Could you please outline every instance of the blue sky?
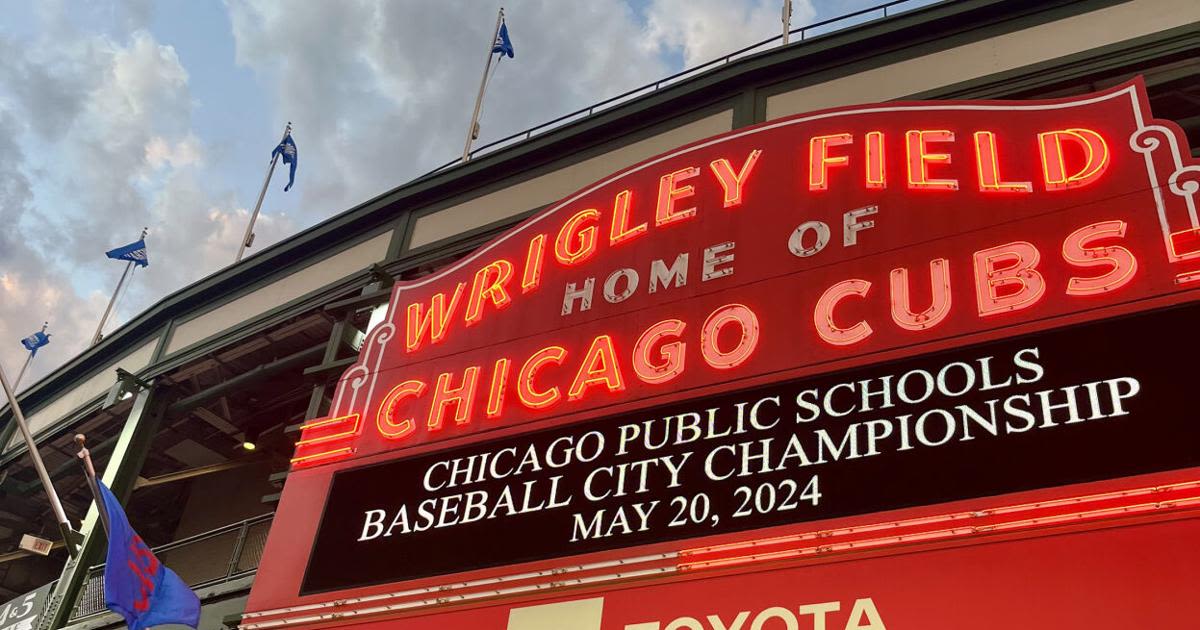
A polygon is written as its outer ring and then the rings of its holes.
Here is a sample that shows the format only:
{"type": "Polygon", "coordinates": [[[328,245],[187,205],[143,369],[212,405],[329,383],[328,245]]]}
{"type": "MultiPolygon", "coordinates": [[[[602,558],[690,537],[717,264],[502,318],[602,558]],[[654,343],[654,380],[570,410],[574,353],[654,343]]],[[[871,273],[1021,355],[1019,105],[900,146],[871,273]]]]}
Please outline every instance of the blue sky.
{"type": "MultiPolygon", "coordinates": [[[[219,1],[125,0],[23,2],[3,0],[0,47],[0,221],[7,227],[0,235],[0,362],[13,373],[25,358],[17,341],[49,319],[52,344],[40,353],[26,385],[84,349],[123,266],[102,256],[104,250],[131,242],[146,225],[151,266],[135,275],[109,331],[167,294],[231,263],[283,123],[292,120],[301,161],[294,190],[283,193],[286,175],[271,182],[252,252],[417,176],[459,153],[483,61],[482,48],[494,23],[494,4],[469,0],[219,1]]],[[[778,33],[781,0],[510,0],[504,4],[517,57],[498,69],[481,122],[481,142],[502,137],[778,33]]],[[[859,0],[794,1],[794,27],[875,4],[859,0]]]]}

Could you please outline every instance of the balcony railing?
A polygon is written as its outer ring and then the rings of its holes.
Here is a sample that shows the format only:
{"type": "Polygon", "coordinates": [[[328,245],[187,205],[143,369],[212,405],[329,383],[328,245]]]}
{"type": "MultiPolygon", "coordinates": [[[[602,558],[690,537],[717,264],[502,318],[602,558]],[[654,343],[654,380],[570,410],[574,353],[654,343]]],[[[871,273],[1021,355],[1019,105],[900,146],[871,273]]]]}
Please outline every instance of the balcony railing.
{"type": "MultiPolygon", "coordinates": [[[[211,586],[252,574],[257,570],[273,517],[273,513],[262,515],[160,546],[152,549],[162,564],[172,569],[193,589],[211,586]]],[[[104,599],[104,564],[90,567],[88,575],[70,618],[70,623],[108,611],[104,599]]]]}

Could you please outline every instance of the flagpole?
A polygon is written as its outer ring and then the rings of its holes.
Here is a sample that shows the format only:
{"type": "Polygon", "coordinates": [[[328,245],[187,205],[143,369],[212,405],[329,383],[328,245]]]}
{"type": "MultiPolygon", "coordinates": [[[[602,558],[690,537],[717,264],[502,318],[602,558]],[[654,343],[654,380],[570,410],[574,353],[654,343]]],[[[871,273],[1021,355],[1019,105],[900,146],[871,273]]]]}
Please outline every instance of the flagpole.
{"type": "Polygon", "coordinates": [[[106,536],[109,536],[110,527],[107,510],[100,493],[94,466],[90,456],[90,452],[85,446],[86,437],[82,434],[75,434],[74,440],[79,449],[76,456],[83,468],[88,485],[96,504],[98,516],[106,536]]]}
{"type": "MultiPolygon", "coordinates": [[[[111,313],[119,293],[132,269],[134,262],[129,261],[110,299],[89,346],[93,346],[99,343],[102,338],[102,331],[111,313]]],[[[148,232],[148,228],[144,226],[140,238],[144,239],[148,232]]]]}
{"type": "MultiPolygon", "coordinates": [[[[273,152],[271,162],[259,195],[237,254],[235,260],[235,264],[241,261],[247,248],[252,244],[254,235],[253,229],[275,168],[281,153],[273,152]]],[[[285,127],[281,143],[285,140],[290,133],[291,129],[291,122],[289,121],[285,127]]]]}
{"type": "Polygon", "coordinates": [[[782,19],[783,26],[782,41],[782,45],[786,45],[789,43],[790,27],[790,21],[792,14],[792,4],[791,0],[783,0],[782,19]]]}
{"type": "Polygon", "coordinates": [[[134,262],[128,262],[126,267],[113,293],[91,341],[90,346],[98,344],[102,337],[102,330],[110,314],[118,294],[133,266],[134,262]]]}
{"type": "Polygon", "coordinates": [[[58,524],[62,538],[71,556],[75,557],[78,552],[73,544],[75,532],[72,528],[54,488],[29,429],[14,392],[1,365],[0,368],[0,385],[3,389],[12,411],[13,420],[21,433],[34,465],[37,474],[50,502],[58,524]]]}
{"type": "MultiPolygon", "coordinates": [[[[13,384],[14,391],[19,390],[19,385],[22,380],[36,353],[36,348],[35,350],[31,350],[18,374],[16,379],[13,384]]],[[[40,332],[44,334],[48,326],[48,322],[44,322],[43,326],[40,332]]]]}
{"type": "Polygon", "coordinates": [[[503,20],[503,6],[499,10],[493,35],[488,44],[488,54],[470,124],[468,130],[462,160],[464,162],[469,161],[471,146],[475,137],[475,132],[480,113],[488,76],[494,56],[493,50],[495,46],[501,24],[503,20]]]}
{"type": "MultiPolygon", "coordinates": [[[[105,604],[109,610],[122,616],[129,628],[142,628],[164,624],[179,624],[195,629],[200,628],[201,602],[195,591],[174,572],[167,568],[131,527],[121,499],[106,489],[98,478],[83,434],[76,434],[73,439],[80,449],[75,455],[82,468],[94,501],[97,517],[108,541],[107,562],[103,568],[105,604]]],[[[68,577],[61,578],[60,582],[69,579],[73,586],[66,590],[53,592],[59,603],[68,604],[65,611],[61,608],[54,613],[49,625],[60,627],[65,625],[73,600],[66,598],[78,596],[78,589],[84,584],[77,576],[87,574],[86,567],[77,566],[68,577]]]]}

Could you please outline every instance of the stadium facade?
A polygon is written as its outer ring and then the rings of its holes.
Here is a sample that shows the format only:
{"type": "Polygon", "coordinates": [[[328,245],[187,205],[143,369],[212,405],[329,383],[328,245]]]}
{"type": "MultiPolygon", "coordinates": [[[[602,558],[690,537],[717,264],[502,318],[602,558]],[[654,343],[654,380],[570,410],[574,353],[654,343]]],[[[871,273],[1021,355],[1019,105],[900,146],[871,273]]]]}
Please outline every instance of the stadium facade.
{"type": "Polygon", "coordinates": [[[72,436],[83,432],[106,482],[126,503],[133,527],[202,598],[202,629],[368,626],[540,629],[1106,627],[1181,623],[1200,571],[1200,458],[1186,422],[1193,336],[1181,329],[1194,314],[1195,150],[1200,144],[1200,4],[1183,0],[956,0],[930,5],[894,1],[694,69],[496,143],[355,207],[168,296],[21,394],[21,402],[70,518],[88,535],[76,562],[60,544],[45,558],[16,550],[22,533],[59,538],[30,462],[5,410],[0,461],[0,595],[8,601],[0,628],[107,628],[122,622],[103,607],[102,548],[72,436]],[[927,395],[905,388],[928,377],[927,395]]]}

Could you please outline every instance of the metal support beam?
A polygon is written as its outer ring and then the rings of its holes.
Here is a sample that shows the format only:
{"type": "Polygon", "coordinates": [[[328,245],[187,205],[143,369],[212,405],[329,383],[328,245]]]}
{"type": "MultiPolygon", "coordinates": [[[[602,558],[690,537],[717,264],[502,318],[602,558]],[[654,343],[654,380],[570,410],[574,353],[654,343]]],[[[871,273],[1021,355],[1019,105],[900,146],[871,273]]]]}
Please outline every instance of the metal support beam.
{"type": "Polygon", "coordinates": [[[373,281],[361,289],[359,296],[342,300],[326,306],[327,311],[342,310],[342,315],[333,325],[328,342],[325,346],[320,364],[305,371],[305,375],[318,375],[324,377],[314,386],[304,418],[305,422],[321,415],[326,392],[330,386],[327,368],[338,363],[343,342],[347,334],[352,328],[350,324],[355,311],[360,308],[371,307],[377,309],[386,308],[395,278],[389,274],[378,264],[372,264],[369,270],[373,281]]]}
{"type": "Polygon", "coordinates": [[[206,475],[262,463],[267,460],[262,457],[252,457],[188,469],[149,478],[139,477],[135,483],[134,490],[186,480],[206,475]]]}
{"type": "Polygon", "coordinates": [[[391,290],[389,288],[352,297],[333,302],[324,306],[323,310],[327,312],[351,312],[365,308],[373,308],[381,304],[387,303],[391,295],[391,290]]]}
{"type": "Polygon", "coordinates": [[[331,374],[338,376],[358,360],[358,356],[348,356],[334,361],[330,363],[317,365],[307,368],[303,372],[304,376],[317,378],[321,380],[326,380],[331,374]]]}
{"type": "MultiPolygon", "coordinates": [[[[339,351],[343,344],[343,339],[353,313],[346,313],[333,324],[329,339],[323,348],[321,365],[330,364],[338,359],[339,351]]],[[[328,379],[322,378],[313,388],[304,418],[307,421],[319,416],[321,412],[321,408],[325,395],[328,379]]]]}
{"type": "Polygon", "coordinates": [[[7,421],[4,427],[0,432],[0,455],[3,455],[12,439],[13,436],[16,430],[16,422],[12,415],[12,411],[10,408],[7,414],[7,421]]]}
{"type": "Polygon", "coordinates": [[[247,385],[272,376],[282,371],[302,365],[306,367],[317,361],[326,350],[325,344],[320,344],[267,364],[260,365],[248,371],[198,393],[173,403],[168,410],[168,414],[175,415],[186,412],[215,398],[244,389],[247,385]]]}
{"type": "MultiPolygon", "coordinates": [[[[160,388],[152,386],[138,391],[101,478],[123,504],[132,491],[165,411],[160,388]]],[[[85,540],[77,558],[68,561],[49,599],[46,611],[39,624],[39,630],[57,630],[66,626],[91,566],[102,561],[107,541],[99,524],[99,511],[94,503],[89,508],[81,528],[85,540]]]]}

